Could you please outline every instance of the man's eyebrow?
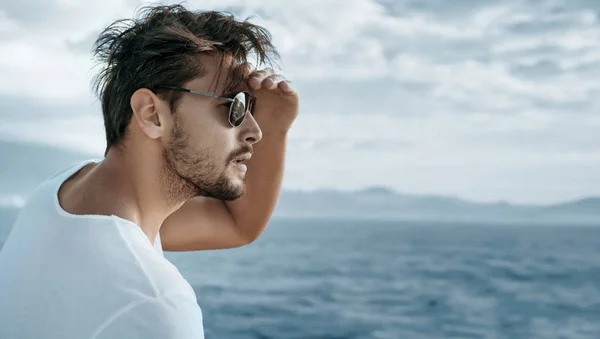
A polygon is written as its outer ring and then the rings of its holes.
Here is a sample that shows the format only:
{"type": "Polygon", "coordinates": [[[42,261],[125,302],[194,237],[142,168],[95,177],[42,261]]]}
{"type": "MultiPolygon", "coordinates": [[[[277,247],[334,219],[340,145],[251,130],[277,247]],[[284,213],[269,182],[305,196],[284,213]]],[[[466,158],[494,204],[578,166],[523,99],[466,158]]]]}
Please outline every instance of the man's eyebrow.
{"type": "Polygon", "coordinates": [[[219,95],[220,97],[224,98],[233,99],[233,98],[236,94],[240,92],[239,90],[237,91],[229,90],[228,92],[226,89],[226,92],[219,95]]]}
{"type": "Polygon", "coordinates": [[[232,88],[232,87],[225,88],[220,94],[217,94],[221,97],[228,98],[232,98],[239,93],[243,91],[249,92],[250,90],[249,86],[245,85],[245,83],[242,87],[242,83],[239,83],[234,85],[237,85],[232,88]]]}
{"type": "Polygon", "coordinates": [[[227,84],[219,96],[229,98],[231,98],[235,95],[241,91],[248,91],[247,81],[249,76],[244,73],[244,69],[241,64],[239,64],[232,67],[228,70],[227,80],[227,84]]]}

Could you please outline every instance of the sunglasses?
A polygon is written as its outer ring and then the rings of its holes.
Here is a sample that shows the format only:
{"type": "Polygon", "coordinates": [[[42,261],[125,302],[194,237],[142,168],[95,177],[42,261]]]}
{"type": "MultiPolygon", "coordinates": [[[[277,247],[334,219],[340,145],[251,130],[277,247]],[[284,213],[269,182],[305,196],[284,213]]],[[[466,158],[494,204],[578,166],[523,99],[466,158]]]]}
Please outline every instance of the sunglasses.
{"type": "Polygon", "coordinates": [[[249,93],[244,91],[239,92],[232,98],[228,98],[219,96],[209,93],[197,91],[175,86],[167,85],[158,85],[156,88],[166,89],[190,93],[204,96],[227,101],[230,102],[228,121],[232,127],[237,127],[241,125],[245,119],[248,111],[249,112],[254,115],[253,109],[256,98],[249,93]]]}

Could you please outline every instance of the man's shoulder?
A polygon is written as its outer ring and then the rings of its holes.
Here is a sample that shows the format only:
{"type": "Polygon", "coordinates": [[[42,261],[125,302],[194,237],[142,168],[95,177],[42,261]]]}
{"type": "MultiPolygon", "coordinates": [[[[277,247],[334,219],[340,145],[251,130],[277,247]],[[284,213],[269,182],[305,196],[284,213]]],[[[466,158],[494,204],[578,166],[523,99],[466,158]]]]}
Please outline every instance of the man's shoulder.
{"type": "Polygon", "coordinates": [[[24,206],[30,205],[30,202],[35,200],[41,196],[44,198],[47,193],[54,194],[55,192],[62,183],[73,174],[91,162],[97,162],[99,159],[89,159],[68,163],[67,163],[62,166],[43,179],[41,179],[39,183],[32,192],[28,194],[24,206]]]}
{"type": "Polygon", "coordinates": [[[100,162],[102,159],[92,158],[81,160],[70,162],[71,163],[66,163],[58,169],[53,172],[50,176],[48,176],[44,182],[51,181],[64,176],[69,176],[85,166],[93,162],[100,162]]]}

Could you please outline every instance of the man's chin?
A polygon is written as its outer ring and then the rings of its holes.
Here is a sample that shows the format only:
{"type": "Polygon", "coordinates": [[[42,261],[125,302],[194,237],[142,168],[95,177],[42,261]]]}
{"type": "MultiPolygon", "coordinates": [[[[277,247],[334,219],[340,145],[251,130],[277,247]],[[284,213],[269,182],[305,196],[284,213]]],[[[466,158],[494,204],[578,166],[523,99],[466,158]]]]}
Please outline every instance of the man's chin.
{"type": "Polygon", "coordinates": [[[238,183],[240,184],[235,185],[235,189],[230,190],[229,199],[221,199],[230,201],[239,199],[240,198],[245,194],[246,190],[246,186],[244,182],[238,183]]]}
{"type": "Polygon", "coordinates": [[[230,201],[237,200],[245,194],[246,190],[246,186],[244,182],[238,179],[234,179],[229,181],[229,182],[218,185],[207,191],[197,187],[197,195],[216,199],[226,201],[230,201]]]}
{"type": "Polygon", "coordinates": [[[224,195],[222,195],[219,197],[217,197],[217,199],[225,201],[232,201],[236,200],[240,198],[244,195],[245,192],[235,191],[231,191],[224,195]]]}

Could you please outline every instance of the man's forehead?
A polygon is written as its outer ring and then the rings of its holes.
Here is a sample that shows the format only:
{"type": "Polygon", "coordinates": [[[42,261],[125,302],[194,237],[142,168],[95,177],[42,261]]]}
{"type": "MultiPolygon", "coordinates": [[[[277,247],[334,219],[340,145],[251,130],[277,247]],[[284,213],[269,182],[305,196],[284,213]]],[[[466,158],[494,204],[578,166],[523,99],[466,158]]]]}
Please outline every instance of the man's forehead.
{"type": "Polygon", "coordinates": [[[236,63],[231,56],[205,56],[201,60],[205,74],[198,79],[198,85],[205,87],[201,89],[218,95],[223,95],[235,91],[246,91],[250,89],[247,83],[251,66],[246,63],[236,63]]]}
{"type": "Polygon", "coordinates": [[[228,68],[223,70],[224,78],[222,92],[223,93],[234,91],[247,91],[250,89],[247,82],[250,72],[248,64],[241,64],[230,64],[228,68]]]}

